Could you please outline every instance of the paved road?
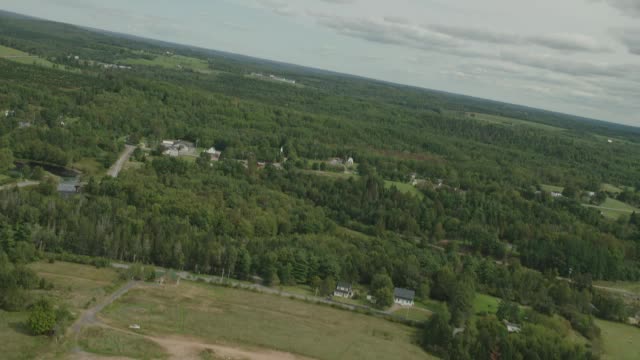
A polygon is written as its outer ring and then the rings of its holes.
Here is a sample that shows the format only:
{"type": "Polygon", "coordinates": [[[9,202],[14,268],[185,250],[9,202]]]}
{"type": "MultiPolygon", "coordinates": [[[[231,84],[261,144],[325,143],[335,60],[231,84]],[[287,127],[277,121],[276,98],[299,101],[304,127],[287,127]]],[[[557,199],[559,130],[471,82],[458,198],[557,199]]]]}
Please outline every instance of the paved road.
{"type": "Polygon", "coordinates": [[[108,169],[107,175],[113,177],[117,177],[125,163],[127,162],[135,149],[135,146],[129,145],[125,145],[125,149],[118,159],[109,170],[108,169]]]}
{"type": "Polygon", "coordinates": [[[0,186],[0,191],[9,189],[17,187],[20,188],[38,185],[41,182],[28,180],[29,181],[24,181],[16,183],[0,186]]]}

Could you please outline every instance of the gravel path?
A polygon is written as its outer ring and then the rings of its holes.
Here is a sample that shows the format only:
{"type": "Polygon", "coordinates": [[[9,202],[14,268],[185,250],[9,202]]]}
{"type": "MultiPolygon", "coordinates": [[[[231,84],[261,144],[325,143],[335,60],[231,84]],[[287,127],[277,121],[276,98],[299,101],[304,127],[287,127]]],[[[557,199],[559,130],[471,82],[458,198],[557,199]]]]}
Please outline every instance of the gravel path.
{"type": "Polygon", "coordinates": [[[119,158],[109,170],[108,169],[107,175],[113,177],[117,177],[124,165],[129,159],[135,149],[135,146],[129,145],[125,145],[125,149],[119,158]]]}

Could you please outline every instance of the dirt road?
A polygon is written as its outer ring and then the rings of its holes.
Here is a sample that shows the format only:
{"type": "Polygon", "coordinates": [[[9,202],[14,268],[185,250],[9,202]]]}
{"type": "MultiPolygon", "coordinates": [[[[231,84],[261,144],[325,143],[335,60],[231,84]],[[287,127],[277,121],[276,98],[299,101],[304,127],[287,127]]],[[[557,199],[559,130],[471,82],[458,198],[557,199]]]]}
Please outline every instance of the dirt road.
{"type": "Polygon", "coordinates": [[[70,329],[71,333],[76,339],[84,327],[97,324],[98,322],[96,315],[106,307],[125,294],[139,283],[135,281],[130,281],[128,282],[106,298],[101,301],[97,304],[84,312],[82,314],[72,325],[70,329]]]}
{"type": "Polygon", "coordinates": [[[124,165],[129,159],[135,149],[135,146],[129,145],[125,145],[125,149],[122,153],[119,158],[112,166],[108,171],[106,175],[113,177],[117,177],[124,165]]]}
{"type": "Polygon", "coordinates": [[[41,182],[28,180],[16,183],[0,186],[0,191],[9,189],[17,187],[20,188],[38,185],[41,182]]]}

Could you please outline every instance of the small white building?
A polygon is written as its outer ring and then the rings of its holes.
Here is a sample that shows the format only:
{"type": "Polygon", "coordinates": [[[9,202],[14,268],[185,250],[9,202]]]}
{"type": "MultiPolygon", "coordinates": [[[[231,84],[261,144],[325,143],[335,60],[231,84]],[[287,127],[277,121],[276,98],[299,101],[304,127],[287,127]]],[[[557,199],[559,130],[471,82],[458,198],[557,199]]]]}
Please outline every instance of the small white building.
{"type": "Polygon", "coordinates": [[[519,333],[521,332],[521,328],[519,325],[505,321],[505,324],[509,333],[519,333]]]}
{"type": "Polygon", "coordinates": [[[563,196],[562,193],[553,191],[550,193],[553,198],[559,198],[563,196]]]}
{"type": "Polygon", "coordinates": [[[416,291],[407,289],[402,288],[395,288],[394,291],[394,303],[403,306],[414,306],[415,292],[416,291]]]}
{"type": "Polygon", "coordinates": [[[339,297],[348,298],[352,298],[354,294],[353,292],[353,288],[351,283],[340,281],[337,285],[335,290],[334,291],[333,295],[339,297]]]}
{"type": "Polygon", "coordinates": [[[349,157],[346,162],[346,165],[349,166],[353,166],[354,164],[354,159],[351,157],[349,157]]]}

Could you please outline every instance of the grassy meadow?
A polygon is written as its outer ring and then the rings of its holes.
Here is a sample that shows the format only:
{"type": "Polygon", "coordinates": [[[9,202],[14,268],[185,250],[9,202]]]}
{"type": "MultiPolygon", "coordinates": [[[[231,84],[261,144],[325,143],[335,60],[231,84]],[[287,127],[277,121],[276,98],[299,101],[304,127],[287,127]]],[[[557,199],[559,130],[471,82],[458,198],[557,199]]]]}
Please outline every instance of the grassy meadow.
{"type": "Polygon", "coordinates": [[[113,356],[126,357],[138,359],[163,359],[169,356],[162,347],[154,342],[143,337],[102,327],[93,326],[83,330],[78,341],[80,346],[84,351],[105,356],[113,356]]]}
{"type": "Polygon", "coordinates": [[[347,311],[307,303],[282,297],[229,288],[218,287],[197,283],[182,282],[179,286],[153,287],[134,289],[103,311],[103,317],[109,324],[125,330],[131,323],[141,324],[143,334],[157,336],[183,336],[197,338],[204,342],[272,349],[319,359],[388,359],[392,358],[411,359],[431,358],[415,343],[416,329],[377,318],[347,311]]]}
{"type": "Polygon", "coordinates": [[[640,359],[640,328],[618,323],[601,320],[596,320],[597,325],[601,330],[603,348],[602,349],[603,353],[602,360],[635,360],[640,359]]]}
{"type": "MultiPolygon", "coordinates": [[[[46,295],[54,297],[59,303],[67,305],[72,312],[77,315],[103,296],[112,292],[117,285],[118,281],[117,273],[112,269],[96,269],[95,267],[61,262],[50,263],[46,262],[37,262],[28,266],[54,285],[54,289],[46,291],[46,295]]],[[[69,342],[64,342],[57,343],[54,339],[44,336],[32,336],[26,327],[25,323],[28,317],[28,311],[16,312],[7,312],[0,310],[0,341],[2,352],[0,356],[3,360],[45,358],[64,358],[64,354],[68,352],[69,342]]],[[[42,290],[32,290],[36,296],[40,293],[45,294],[42,290]]]]}
{"type": "Polygon", "coordinates": [[[31,56],[27,53],[19,50],[7,47],[0,45],[0,58],[5,58],[8,60],[20,63],[38,65],[48,67],[52,67],[55,65],[48,60],[33,56],[31,56]]]}

